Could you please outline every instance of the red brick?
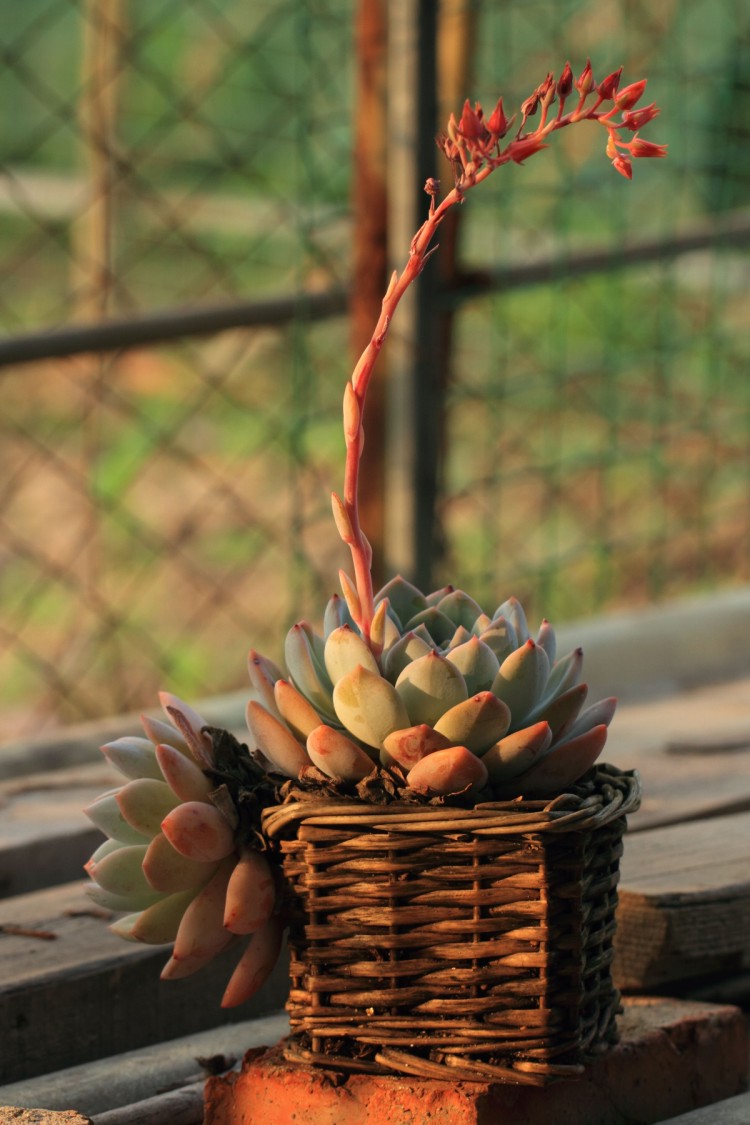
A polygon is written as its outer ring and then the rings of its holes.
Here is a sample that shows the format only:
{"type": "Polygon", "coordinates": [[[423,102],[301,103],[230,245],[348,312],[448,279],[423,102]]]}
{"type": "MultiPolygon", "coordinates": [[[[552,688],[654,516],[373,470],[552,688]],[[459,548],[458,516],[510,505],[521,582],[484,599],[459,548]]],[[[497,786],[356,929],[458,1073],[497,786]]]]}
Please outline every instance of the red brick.
{"type": "Polygon", "coordinates": [[[402,1077],[359,1075],[342,1076],[321,1069],[285,1063],[278,1048],[249,1052],[240,1073],[210,1079],[207,1084],[205,1125],[550,1125],[647,1125],[737,1094],[745,1088],[747,1069],[747,1031],[743,1015],[737,1008],[668,1000],[629,999],[621,1025],[622,1042],[590,1066],[581,1080],[561,1082],[544,1089],[491,1083],[425,1081],[402,1077]]]}

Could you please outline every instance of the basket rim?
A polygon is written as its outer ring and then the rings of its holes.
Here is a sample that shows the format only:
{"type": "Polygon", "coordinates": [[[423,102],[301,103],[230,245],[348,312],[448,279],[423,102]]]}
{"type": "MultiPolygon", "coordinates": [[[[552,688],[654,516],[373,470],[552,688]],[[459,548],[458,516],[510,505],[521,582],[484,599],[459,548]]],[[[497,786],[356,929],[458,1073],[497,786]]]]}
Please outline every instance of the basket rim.
{"type": "Polygon", "coordinates": [[[302,823],[317,827],[408,833],[455,832],[477,836],[498,836],[525,833],[560,833],[598,829],[637,810],[641,800],[641,780],[637,770],[624,771],[607,763],[600,763],[587,775],[586,780],[573,789],[548,800],[528,800],[520,798],[510,801],[486,802],[467,808],[415,804],[399,801],[378,805],[356,798],[321,796],[292,789],[283,804],[268,807],[262,814],[263,834],[272,839],[290,835],[302,823]]]}

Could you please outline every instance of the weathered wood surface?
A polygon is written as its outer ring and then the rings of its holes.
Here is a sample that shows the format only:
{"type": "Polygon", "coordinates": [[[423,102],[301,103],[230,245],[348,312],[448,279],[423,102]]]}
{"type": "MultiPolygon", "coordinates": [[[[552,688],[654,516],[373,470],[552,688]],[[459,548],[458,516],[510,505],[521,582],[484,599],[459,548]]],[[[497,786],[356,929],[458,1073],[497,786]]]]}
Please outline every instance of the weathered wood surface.
{"type": "Polygon", "coordinates": [[[223,1013],[218,1002],[240,952],[236,947],[228,951],[195,976],[172,982],[161,982],[158,976],[169,954],[164,948],[125,943],[106,928],[113,916],[91,905],[80,883],[15,897],[0,903],[0,1024],[1,1035],[0,1082],[7,1083],[172,1038],[177,1030],[184,1034],[275,1010],[283,1005],[288,988],[287,967],[283,957],[270,980],[248,1005],[223,1013]]]}
{"type": "Polygon", "coordinates": [[[750,1125],[750,1091],[731,1098],[669,1119],[663,1125],[750,1125]]]}
{"type": "Polygon", "coordinates": [[[702,688],[664,699],[622,705],[614,718],[603,757],[622,768],[639,770],[643,783],[644,796],[640,811],[629,819],[630,832],[637,832],[648,828],[750,809],[750,677],[725,684],[702,688]]]}
{"type": "Polygon", "coordinates": [[[620,988],[632,990],[653,989],[664,984],[716,975],[733,976],[750,967],[750,812],[662,828],[628,836],[622,861],[614,971],[620,988]]]}
{"type": "MultiPolygon", "coordinates": [[[[139,1048],[135,1050],[0,1087],[0,1105],[43,1106],[53,1110],[73,1107],[95,1119],[123,1107],[139,1107],[137,1119],[140,1123],[145,1103],[165,1096],[167,1091],[192,1085],[201,1079],[201,1060],[222,1058],[219,1067],[227,1068],[239,1062],[248,1049],[276,1044],[288,1031],[288,1018],[286,1012],[279,1011],[172,1040],[139,1048]]],[[[162,1114],[161,1121],[175,1125],[171,1112],[162,1114]]]]}
{"type": "Polygon", "coordinates": [[[90,765],[33,774],[0,783],[0,898],[20,894],[80,878],[83,864],[104,838],[81,811],[104,791],[122,782],[123,778],[98,755],[90,765]]]}

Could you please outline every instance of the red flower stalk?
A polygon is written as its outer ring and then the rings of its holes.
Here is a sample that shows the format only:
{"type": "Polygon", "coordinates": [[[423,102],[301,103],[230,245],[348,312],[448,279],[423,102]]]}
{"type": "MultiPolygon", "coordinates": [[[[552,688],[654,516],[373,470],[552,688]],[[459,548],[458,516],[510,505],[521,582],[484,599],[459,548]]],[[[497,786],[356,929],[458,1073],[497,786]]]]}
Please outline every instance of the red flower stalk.
{"type": "Polygon", "coordinates": [[[350,548],[354,570],[354,583],[342,571],[342,586],[353,618],[376,657],[382,649],[383,603],[375,619],[371,570],[371,549],[359,522],[358,489],[361,453],[364,439],[362,421],[368,384],[397,306],[409,286],[418,277],[435,248],[429,247],[448,210],[465,199],[466,193],[507,162],[521,163],[545,147],[552,132],[584,120],[601,124],[608,133],[606,152],[616,171],[628,179],[632,179],[632,158],[666,156],[666,147],[634,137],[628,142],[620,140],[620,130],[635,132],[659,113],[655,105],[633,110],[644,91],[645,80],[630,84],[618,93],[622,67],[596,85],[589,60],[576,81],[568,63],[557,81],[551,73],[521,105],[521,125],[515,136],[503,147],[502,142],[514,121],[506,117],[501,97],[487,122],[480,104],[466,101],[459,121],[451,114],[445,134],[438,136],[438,144],[454,168],[455,184],[440,203],[437,199],[439,183],[431,177],[424,188],[430,197],[428,217],[412,239],[409,257],[401,273],[393,272],[372,338],[357,362],[345,395],[346,465],[343,498],[333,495],[334,516],[342,539],[350,548]],[[575,108],[566,113],[564,104],[574,87],[579,94],[575,108]],[[542,107],[536,129],[524,132],[527,120],[542,107]],[[557,98],[559,103],[557,114],[548,119],[548,109],[557,98]],[[602,102],[614,102],[610,109],[602,108],[602,102]]]}

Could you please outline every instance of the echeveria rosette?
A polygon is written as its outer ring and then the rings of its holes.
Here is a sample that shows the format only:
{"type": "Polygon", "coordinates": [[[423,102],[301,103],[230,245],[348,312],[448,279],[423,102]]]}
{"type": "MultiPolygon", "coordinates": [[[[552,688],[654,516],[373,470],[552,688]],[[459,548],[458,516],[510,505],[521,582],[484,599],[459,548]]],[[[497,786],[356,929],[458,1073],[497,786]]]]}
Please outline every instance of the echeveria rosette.
{"type": "Polygon", "coordinates": [[[588,688],[581,682],[583,654],[580,648],[557,660],[555,632],[546,620],[532,638],[521,604],[511,597],[489,615],[463,591],[447,587],[426,596],[401,577],[393,579],[375,596],[374,644],[365,642],[344,601],[334,594],[325,612],[323,636],[304,621],[292,626],[284,648],[288,675],[253,651],[249,668],[255,696],[248,705],[247,718],[254,746],[263,755],[268,769],[294,779],[318,771],[335,782],[357,784],[379,767],[394,771],[412,793],[432,797],[463,793],[470,799],[547,798],[574,784],[594,763],[604,746],[616,701],[610,697],[584,709],[588,688]]]}
{"type": "MultiPolygon", "coordinates": [[[[122,938],[152,944],[173,944],[172,955],[161,974],[163,979],[176,979],[193,974],[234,943],[248,938],[223,996],[222,1007],[232,1007],[249,999],[268,977],[279,955],[283,924],[279,914],[274,871],[241,821],[224,761],[218,761],[210,727],[191,707],[166,692],[160,697],[170,723],[143,716],[144,737],[124,737],[101,747],[106,759],[128,779],[123,786],[103,794],[85,812],[108,838],[85,865],[92,882],[87,889],[91,898],[102,907],[125,915],[110,927],[122,938]]],[[[263,777],[245,748],[233,743],[232,769],[239,783],[249,788],[263,777]]],[[[218,732],[223,743],[231,736],[218,732]]]]}

